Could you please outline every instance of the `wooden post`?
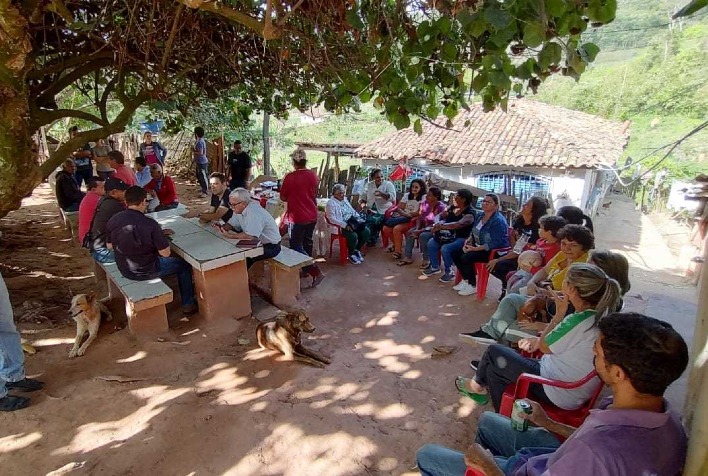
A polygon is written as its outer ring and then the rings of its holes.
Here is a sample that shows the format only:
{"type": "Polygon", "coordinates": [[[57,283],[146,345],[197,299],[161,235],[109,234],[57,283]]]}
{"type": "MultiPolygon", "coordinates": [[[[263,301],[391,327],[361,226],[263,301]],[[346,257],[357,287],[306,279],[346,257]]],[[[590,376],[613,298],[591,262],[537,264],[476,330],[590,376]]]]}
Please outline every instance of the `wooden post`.
{"type": "MultiPolygon", "coordinates": [[[[690,370],[688,386],[684,409],[684,421],[689,434],[689,443],[686,467],[684,472],[684,476],[702,476],[708,474],[708,274],[704,265],[700,279],[697,311],[691,358],[689,362],[690,370]]],[[[704,262],[708,262],[708,247],[704,249],[704,262]]]]}
{"type": "Polygon", "coordinates": [[[269,114],[264,112],[263,121],[263,157],[264,175],[270,175],[271,168],[270,165],[270,152],[269,129],[269,114]]]}

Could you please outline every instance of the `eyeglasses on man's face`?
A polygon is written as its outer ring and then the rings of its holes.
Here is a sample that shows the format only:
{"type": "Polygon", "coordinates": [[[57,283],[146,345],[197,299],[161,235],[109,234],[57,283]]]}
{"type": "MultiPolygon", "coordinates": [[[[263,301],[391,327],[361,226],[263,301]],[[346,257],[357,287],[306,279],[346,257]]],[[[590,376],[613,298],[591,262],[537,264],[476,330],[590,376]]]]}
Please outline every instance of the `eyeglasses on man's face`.
{"type": "Polygon", "coordinates": [[[246,202],[240,201],[242,202],[230,203],[231,208],[235,208],[239,205],[246,203],[248,202],[246,202]]]}

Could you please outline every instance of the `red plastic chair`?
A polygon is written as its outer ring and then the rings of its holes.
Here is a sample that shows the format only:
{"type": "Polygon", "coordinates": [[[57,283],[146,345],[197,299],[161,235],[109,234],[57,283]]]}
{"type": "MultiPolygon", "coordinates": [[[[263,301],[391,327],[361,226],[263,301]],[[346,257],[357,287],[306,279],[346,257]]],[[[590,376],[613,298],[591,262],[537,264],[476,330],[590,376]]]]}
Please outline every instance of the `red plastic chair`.
{"type": "Polygon", "coordinates": [[[337,233],[330,233],[330,249],[329,258],[332,259],[333,247],[333,243],[338,240],[339,244],[340,260],[340,265],[346,265],[348,261],[347,247],[347,243],[346,239],[342,233],[341,226],[333,223],[329,220],[325,213],[325,220],[328,225],[337,229],[337,233]]]}
{"type": "MultiPolygon", "coordinates": [[[[528,397],[530,383],[542,384],[565,389],[575,389],[589,382],[594,378],[597,378],[597,374],[594,369],[582,379],[574,382],[566,382],[545,378],[537,375],[525,373],[519,376],[516,383],[507,386],[503,395],[500,407],[499,414],[510,417],[513,405],[516,400],[528,397]]],[[[541,404],[549,417],[558,422],[566,424],[577,428],[582,424],[595,404],[605,384],[599,378],[597,385],[590,398],[584,405],[577,409],[573,410],[568,410],[562,409],[550,404],[541,404]]]]}
{"type": "MultiPolygon", "coordinates": [[[[484,300],[485,298],[490,274],[486,267],[486,263],[476,263],[475,267],[477,278],[476,294],[477,300],[484,300]]],[[[513,250],[512,246],[490,250],[489,262],[494,258],[496,253],[513,250]]],[[[509,227],[507,236],[511,236],[513,232],[513,228],[509,227]]]]}

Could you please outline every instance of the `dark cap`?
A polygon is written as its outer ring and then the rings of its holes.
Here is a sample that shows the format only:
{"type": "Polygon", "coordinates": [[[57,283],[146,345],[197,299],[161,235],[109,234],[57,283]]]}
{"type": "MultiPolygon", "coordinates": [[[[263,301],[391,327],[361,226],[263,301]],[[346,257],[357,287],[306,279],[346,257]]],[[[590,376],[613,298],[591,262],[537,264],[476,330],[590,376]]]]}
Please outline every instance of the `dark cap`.
{"type": "Polygon", "coordinates": [[[106,192],[114,190],[118,190],[123,191],[127,190],[130,187],[120,179],[113,177],[106,179],[104,184],[104,188],[106,192]]]}

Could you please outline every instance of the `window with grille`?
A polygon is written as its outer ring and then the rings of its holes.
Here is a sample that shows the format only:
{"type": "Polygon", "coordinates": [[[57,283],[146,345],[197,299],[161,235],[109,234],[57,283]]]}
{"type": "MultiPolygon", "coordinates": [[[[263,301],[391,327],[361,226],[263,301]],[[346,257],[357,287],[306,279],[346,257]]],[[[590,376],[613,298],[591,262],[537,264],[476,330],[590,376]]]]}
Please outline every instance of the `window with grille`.
{"type": "Polygon", "coordinates": [[[494,192],[513,196],[522,203],[532,196],[546,196],[549,192],[551,179],[546,177],[527,173],[520,173],[492,173],[480,174],[475,176],[475,185],[480,188],[494,192]]]}

